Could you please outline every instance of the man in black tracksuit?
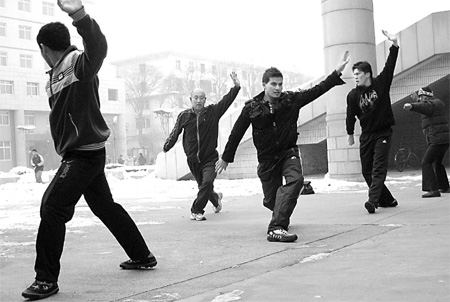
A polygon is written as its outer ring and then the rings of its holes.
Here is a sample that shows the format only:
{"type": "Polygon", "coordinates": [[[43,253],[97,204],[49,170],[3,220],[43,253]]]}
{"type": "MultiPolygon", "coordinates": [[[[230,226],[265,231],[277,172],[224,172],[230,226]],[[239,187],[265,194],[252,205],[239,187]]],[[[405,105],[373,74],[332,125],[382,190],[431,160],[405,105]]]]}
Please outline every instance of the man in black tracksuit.
{"type": "Polygon", "coordinates": [[[235,72],[230,75],[235,86],[216,104],[210,105],[205,107],[206,98],[204,90],[198,88],[193,90],[191,94],[191,98],[192,108],[182,111],[179,115],[172,131],[170,135],[167,139],[163,147],[163,152],[168,152],[176,143],[180,134],[184,129],[183,138],[183,147],[187,158],[187,162],[190,170],[197,182],[199,190],[196,198],[191,207],[191,220],[201,221],[206,219],[203,215],[204,211],[209,199],[212,203],[214,208],[214,212],[218,213],[222,207],[221,200],[223,194],[214,192],[214,188],[213,183],[216,177],[215,164],[218,158],[217,145],[219,122],[220,119],[235,99],[240,89],[240,82],[235,72]]]}
{"type": "Polygon", "coordinates": [[[388,189],[384,184],[386,178],[388,165],[388,157],[391,143],[392,131],[391,127],[395,122],[391,106],[391,102],[389,94],[399,49],[396,36],[392,35],[385,31],[383,33],[393,44],[390,48],[389,54],[383,70],[377,77],[373,77],[371,67],[369,63],[365,61],[355,63],[352,68],[355,78],[357,86],[348,93],[347,98],[347,104],[346,127],[349,145],[354,145],[354,129],[356,117],[359,119],[362,131],[360,138],[360,155],[362,167],[362,174],[369,188],[368,197],[365,207],[369,213],[374,213],[378,206],[385,207],[394,207],[398,205],[396,200],[388,189]]]}
{"type": "Polygon", "coordinates": [[[68,28],[60,22],[48,23],[41,28],[37,36],[37,40],[42,56],[51,68],[49,72],[50,79],[46,87],[51,110],[49,119],[51,133],[57,153],[62,156],[61,165],[43,196],[40,211],[41,218],[36,241],[35,281],[21,295],[32,300],[49,297],[59,292],[58,281],[60,270],[60,260],[63,250],[66,230],[65,224],[72,219],[78,199],[83,195],[92,212],[105,224],[131,259],[119,265],[125,269],[133,269],[156,266],[157,262],[154,256],[149,250],[145,241],[134,222],[122,206],[114,202],[105,174],[105,142],[111,133],[100,111],[100,103],[98,91],[99,83],[97,74],[107,53],[107,42],[98,25],[86,12],[80,0],[60,0],[57,5],[73,19],[73,23],[84,42],[84,52],[79,51],[76,47],[70,45],[70,34],[68,28]]]}
{"type": "Polygon", "coordinates": [[[348,62],[348,52],[345,53],[344,59],[332,73],[324,80],[312,88],[298,92],[282,92],[283,77],[281,72],[273,67],[265,71],[262,80],[264,91],[246,103],[232,130],[221,158],[216,162],[216,171],[220,173],[227,168],[229,162],[233,162],[236,151],[241,140],[249,126],[252,125],[253,142],[257,150],[258,162],[257,174],[261,181],[264,195],[263,203],[265,207],[272,211],[272,218],[269,224],[267,234],[267,241],[291,242],[297,240],[297,235],[288,233],[290,218],[296,205],[303,183],[302,169],[299,152],[297,145],[297,122],[301,108],[319,97],[335,86],[345,84],[339,76],[348,62]],[[283,176],[286,181],[283,185],[283,176]]]}

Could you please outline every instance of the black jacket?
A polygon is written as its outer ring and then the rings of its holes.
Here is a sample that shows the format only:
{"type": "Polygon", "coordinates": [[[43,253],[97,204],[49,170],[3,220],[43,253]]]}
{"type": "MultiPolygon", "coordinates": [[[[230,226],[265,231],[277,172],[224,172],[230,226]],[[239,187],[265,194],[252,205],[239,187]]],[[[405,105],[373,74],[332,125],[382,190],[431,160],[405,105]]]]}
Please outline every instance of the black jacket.
{"type": "Polygon", "coordinates": [[[299,116],[299,112],[302,107],[313,101],[336,85],[341,85],[345,83],[335,71],[324,80],[312,88],[298,92],[283,92],[275,104],[273,113],[270,113],[270,109],[268,103],[263,100],[264,92],[246,102],[244,107],[232,130],[222,156],[222,159],[227,162],[233,162],[236,151],[239,144],[246,131],[251,123],[252,127],[253,142],[256,148],[259,162],[266,162],[280,159],[286,151],[297,146],[297,121],[299,116]]]}
{"type": "Polygon", "coordinates": [[[183,147],[186,155],[189,161],[194,161],[201,163],[213,159],[214,157],[218,158],[218,154],[216,150],[217,145],[219,122],[220,119],[235,99],[241,87],[234,86],[217,104],[210,105],[206,107],[198,114],[191,108],[183,111],[179,114],[173,130],[167,139],[163,147],[164,152],[169,151],[176,143],[180,134],[184,129],[183,138],[183,147]]]}
{"type": "Polygon", "coordinates": [[[376,77],[372,79],[372,84],[368,87],[364,87],[358,86],[350,91],[347,96],[347,106],[346,127],[348,135],[353,135],[357,116],[360,122],[362,133],[376,133],[385,131],[395,124],[395,122],[391,106],[391,100],[389,94],[396,62],[398,55],[399,47],[392,45],[390,48],[390,52],[382,72],[376,77]]]}
{"type": "Polygon", "coordinates": [[[425,136],[427,144],[439,145],[440,144],[449,144],[449,126],[444,103],[440,100],[436,98],[431,98],[424,101],[417,102],[411,104],[412,106],[411,110],[422,114],[422,126],[423,132],[425,136]]]}
{"type": "Polygon", "coordinates": [[[50,128],[56,151],[60,155],[66,152],[83,146],[104,143],[110,135],[110,131],[100,112],[100,103],[98,91],[99,82],[97,74],[107,53],[107,45],[106,40],[98,25],[82,8],[72,16],[74,20],[73,24],[83,39],[84,47],[84,52],[77,50],[75,46],[70,46],[58,63],[49,71],[50,79],[46,86],[46,90],[49,97],[50,113],[50,128]]]}

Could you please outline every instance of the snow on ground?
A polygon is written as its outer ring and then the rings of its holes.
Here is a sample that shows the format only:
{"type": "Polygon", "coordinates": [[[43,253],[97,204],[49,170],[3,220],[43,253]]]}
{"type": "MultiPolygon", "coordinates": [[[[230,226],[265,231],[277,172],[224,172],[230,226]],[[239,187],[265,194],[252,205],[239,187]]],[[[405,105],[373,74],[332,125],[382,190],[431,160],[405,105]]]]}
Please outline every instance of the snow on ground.
{"type": "MultiPolygon", "coordinates": [[[[12,176],[20,177],[16,183],[5,183],[0,185],[0,236],[4,231],[13,229],[36,230],[39,223],[39,208],[41,199],[50,179],[56,171],[45,171],[43,175],[44,184],[35,183],[34,174],[32,170],[25,168],[16,168],[13,172],[0,174],[0,178],[7,178],[12,176]]],[[[128,208],[132,211],[139,211],[140,207],[139,202],[155,202],[162,203],[174,200],[193,200],[197,193],[197,185],[195,181],[180,181],[159,179],[152,173],[145,175],[142,170],[127,170],[123,168],[118,168],[121,173],[117,174],[107,170],[108,180],[115,200],[133,200],[132,204],[128,208]]],[[[319,176],[305,177],[306,180],[310,180],[315,192],[323,194],[349,192],[366,192],[367,188],[365,183],[331,179],[326,175],[319,176]]],[[[233,180],[215,179],[215,190],[222,192],[226,196],[250,196],[262,193],[260,182],[258,178],[233,180]]],[[[420,185],[421,176],[419,172],[405,174],[398,174],[394,177],[388,177],[386,182],[388,186],[393,185],[403,188],[420,185]]],[[[101,224],[99,220],[88,215],[77,215],[67,224],[68,230],[85,226],[101,224]]],[[[77,213],[90,212],[83,198],[77,205],[77,213]]],[[[147,173],[154,170],[148,166],[147,173]]],[[[165,208],[158,205],[159,210],[165,208]]]]}

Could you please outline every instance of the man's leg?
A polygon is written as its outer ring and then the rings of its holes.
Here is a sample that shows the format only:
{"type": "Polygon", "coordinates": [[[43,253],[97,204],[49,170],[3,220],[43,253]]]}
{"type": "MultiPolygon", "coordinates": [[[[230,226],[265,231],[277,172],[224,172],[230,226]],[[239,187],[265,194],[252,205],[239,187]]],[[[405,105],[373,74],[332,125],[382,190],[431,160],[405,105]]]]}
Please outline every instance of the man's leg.
{"type": "Polygon", "coordinates": [[[275,163],[261,163],[258,165],[257,172],[258,176],[260,179],[262,186],[264,198],[263,199],[263,205],[270,210],[273,211],[275,206],[276,195],[278,188],[282,186],[282,176],[280,166],[275,163]]]}
{"type": "Polygon", "coordinates": [[[437,180],[438,184],[438,188],[444,192],[449,190],[449,182],[446,170],[445,171],[445,166],[442,164],[444,157],[446,153],[449,148],[449,144],[444,144],[442,145],[438,145],[440,149],[440,151],[436,158],[435,165],[435,173],[437,180]]]}
{"type": "Polygon", "coordinates": [[[388,163],[388,159],[391,142],[391,134],[390,134],[377,137],[374,143],[373,170],[372,168],[372,182],[369,189],[369,202],[378,205],[383,190],[388,190],[384,192],[386,195],[391,193],[384,184],[387,174],[388,163]]]}
{"type": "Polygon", "coordinates": [[[439,147],[436,145],[429,145],[422,159],[422,191],[436,191],[439,189],[437,179],[435,174],[434,165],[433,165],[436,159],[436,157],[439,153],[439,147]]]}
{"type": "Polygon", "coordinates": [[[38,231],[36,243],[36,250],[37,254],[35,263],[36,279],[41,281],[54,282],[58,280],[60,269],[60,260],[63,249],[66,229],[65,224],[72,219],[74,212],[75,206],[81,196],[83,191],[88,185],[96,173],[88,169],[86,164],[81,159],[64,159],[55,176],[44,194],[41,205],[41,220],[38,231]]]}
{"type": "Polygon", "coordinates": [[[273,216],[268,229],[269,231],[282,228],[287,231],[290,223],[290,218],[295,208],[304,180],[302,173],[302,169],[299,156],[297,155],[291,155],[282,162],[282,175],[285,179],[285,184],[278,188],[276,195],[275,205],[273,211],[273,216]]]}
{"type": "Polygon", "coordinates": [[[199,166],[196,170],[198,174],[196,177],[197,182],[199,185],[199,189],[196,200],[195,199],[191,208],[191,213],[204,214],[204,210],[213,191],[213,184],[216,177],[215,166],[215,161],[209,161],[203,165],[199,165],[199,166]]]}

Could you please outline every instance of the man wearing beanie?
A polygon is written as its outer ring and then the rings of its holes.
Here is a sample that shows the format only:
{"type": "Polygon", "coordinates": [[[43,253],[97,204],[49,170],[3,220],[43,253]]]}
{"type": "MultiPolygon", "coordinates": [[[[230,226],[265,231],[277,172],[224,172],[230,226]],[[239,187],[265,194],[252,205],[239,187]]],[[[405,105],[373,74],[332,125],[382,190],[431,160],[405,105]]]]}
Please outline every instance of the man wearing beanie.
{"type": "Polygon", "coordinates": [[[397,37],[383,30],[383,34],[394,44],[390,47],[389,55],[382,71],[377,77],[373,77],[371,66],[367,61],[363,61],[355,63],[352,68],[356,83],[356,87],[349,92],[347,96],[347,105],[346,128],[348,136],[348,143],[350,146],[354,144],[354,130],[356,118],[358,118],[362,129],[360,139],[360,154],[362,169],[362,174],[369,188],[368,195],[368,201],[364,203],[366,210],[372,215],[378,207],[396,207],[398,203],[384,183],[387,175],[388,159],[392,135],[392,127],[395,123],[393,112],[391,107],[390,90],[399,49],[397,37]]]}
{"type": "Polygon", "coordinates": [[[46,298],[59,292],[58,281],[60,270],[60,260],[63,250],[65,235],[65,224],[72,219],[78,199],[83,195],[92,212],[105,224],[131,259],[119,265],[125,269],[135,269],[155,266],[157,262],[154,256],[149,250],[135,223],[121,205],[114,202],[104,171],[105,163],[105,142],[111,133],[100,111],[100,103],[98,90],[99,84],[97,74],[107,53],[107,42],[98,25],[86,12],[80,0],[59,0],[57,5],[73,19],[73,23],[84,42],[84,53],[70,45],[70,35],[66,26],[58,22],[46,24],[40,30],[37,36],[37,41],[42,56],[51,68],[49,72],[50,79],[46,86],[51,111],[49,118],[50,128],[56,151],[62,158],[61,165],[43,196],[40,213],[41,219],[36,240],[35,281],[22,293],[23,297],[33,300],[46,298]]]}
{"type": "Polygon", "coordinates": [[[403,109],[415,112],[422,114],[422,127],[426,142],[428,147],[422,159],[422,191],[427,191],[422,196],[423,198],[440,197],[442,193],[450,193],[449,182],[445,168],[442,162],[445,154],[449,148],[449,126],[444,103],[434,96],[433,91],[428,87],[424,87],[411,94],[411,98],[413,99],[414,103],[405,103],[403,109]]]}

